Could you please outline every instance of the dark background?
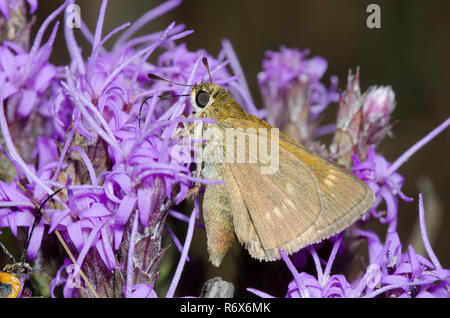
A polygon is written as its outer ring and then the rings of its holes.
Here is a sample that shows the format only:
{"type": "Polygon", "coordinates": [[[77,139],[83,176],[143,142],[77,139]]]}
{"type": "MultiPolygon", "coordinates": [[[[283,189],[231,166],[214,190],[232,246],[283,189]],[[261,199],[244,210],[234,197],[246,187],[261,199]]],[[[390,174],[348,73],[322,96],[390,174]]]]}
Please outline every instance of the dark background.
{"type": "MultiPolygon", "coordinates": [[[[372,85],[391,85],[396,95],[397,106],[392,118],[400,120],[393,130],[393,137],[385,140],[378,149],[390,163],[449,116],[450,53],[449,28],[450,1],[418,1],[302,0],[295,1],[231,0],[222,1],[200,0],[185,0],[179,7],[147,25],[139,34],[148,33],[163,29],[172,21],[185,24],[196,32],[185,39],[190,50],[205,49],[214,56],[219,52],[222,38],[230,39],[240,60],[255,101],[262,105],[256,80],[266,50],[277,50],[280,45],[302,49],[311,48],[311,56],[320,55],[329,61],[329,67],[323,82],[328,85],[330,75],[337,75],[340,81],[339,88],[345,90],[347,71],[360,65],[362,92],[372,85]],[[381,29],[368,29],[366,8],[371,2],[381,5],[381,29]]],[[[405,252],[410,242],[421,255],[427,256],[420,242],[415,225],[418,219],[418,193],[424,191],[428,230],[433,247],[444,268],[450,268],[450,213],[450,171],[449,166],[450,132],[445,131],[417,153],[398,170],[406,180],[402,191],[416,200],[411,203],[400,201],[399,231],[405,252]]],[[[197,228],[190,254],[191,261],[183,273],[177,295],[198,295],[201,285],[205,280],[218,275],[235,283],[238,296],[249,296],[245,286],[260,288],[279,296],[284,295],[285,287],[274,291],[260,282],[263,277],[288,282],[292,277],[283,265],[257,264],[236,244],[220,268],[216,269],[206,261],[206,245],[204,231],[197,228]],[[241,278],[250,273],[261,273],[254,279],[241,278]]],[[[103,35],[122,23],[135,20],[146,11],[158,5],[163,1],[111,0],[108,5],[103,35]]],[[[162,296],[173,274],[179,255],[175,248],[171,247],[163,263],[157,292],[162,296]]],[[[101,1],[78,1],[82,17],[93,31],[101,1]]],[[[51,58],[54,63],[61,64],[68,61],[61,29],[51,58]]],[[[39,1],[37,26],[61,2],[39,1]]],[[[176,229],[183,243],[186,224],[168,220],[171,227],[176,229]]],[[[377,229],[384,241],[385,228],[370,223],[369,227],[377,229]]],[[[114,37],[108,44],[114,43],[114,37]]]]}

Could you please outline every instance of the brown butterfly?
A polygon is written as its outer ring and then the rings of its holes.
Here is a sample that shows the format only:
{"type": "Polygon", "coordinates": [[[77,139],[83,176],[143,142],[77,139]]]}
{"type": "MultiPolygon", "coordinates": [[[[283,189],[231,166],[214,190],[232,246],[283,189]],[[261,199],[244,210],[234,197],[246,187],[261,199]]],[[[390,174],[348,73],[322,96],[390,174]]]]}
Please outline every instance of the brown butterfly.
{"type": "MultiPolygon", "coordinates": [[[[374,193],[366,184],[347,170],[317,155],[291,139],[266,122],[246,112],[223,87],[216,85],[211,81],[193,85],[190,97],[195,110],[193,118],[209,118],[218,123],[196,123],[192,133],[194,140],[205,139],[209,141],[201,148],[205,151],[198,165],[197,174],[205,179],[224,180],[223,184],[211,184],[206,186],[203,202],[203,215],[206,229],[208,250],[212,264],[219,266],[226,252],[234,242],[236,237],[254,258],[271,262],[280,258],[279,249],[283,249],[287,254],[291,254],[310,244],[316,243],[344,230],[371,207],[375,199],[374,193]],[[270,157],[260,156],[262,148],[268,148],[267,144],[272,145],[270,155],[277,159],[276,169],[267,173],[262,169],[268,167],[270,157]]],[[[149,75],[152,79],[162,80],[154,75],[149,75]]],[[[203,61],[209,72],[206,60],[203,61]]]]}

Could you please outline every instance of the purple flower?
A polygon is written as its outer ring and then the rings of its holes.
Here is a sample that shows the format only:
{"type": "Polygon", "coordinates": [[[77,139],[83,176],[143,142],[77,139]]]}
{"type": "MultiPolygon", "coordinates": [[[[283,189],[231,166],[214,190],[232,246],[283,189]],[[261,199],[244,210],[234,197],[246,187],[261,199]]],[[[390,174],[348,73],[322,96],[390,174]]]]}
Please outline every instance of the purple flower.
{"type": "Polygon", "coordinates": [[[354,174],[366,182],[376,195],[376,200],[374,206],[369,212],[376,217],[383,217],[379,220],[383,223],[390,223],[389,227],[392,231],[396,229],[397,221],[398,202],[396,196],[401,197],[405,202],[410,202],[414,199],[408,197],[401,192],[401,188],[403,184],[404,180],[402,176],[395,171],[412,156],[416,152],[450,125],[450,117],[420,140],[406,151],[393,163],[389,164],[383,156],[375,154],[374,147],[369,148],[368,158],[362,163],[355,154],[352,155],[353,161],[353,165],[352,169],[354,174]],[[386,213],[380,213],[375,211],[376,207],[383,201],[386,203],[386,213]]]}
{"type": "MultiPolygon", "coordinates": [[[[399,174],[395,172],[389,175],[386,175],[390,165],[383,156],[376,154],[374,148],[371,147],[366,161],[360,162],[356,155],[353,155],[353,161],[354,163],[352,169],[355,175],[366,182],[376,195],[376,201],[373,208],[370,210],[370,214],[375,217],[380,218],[380,223],[392,223],[393,230],[395,229],[397,220],[398,204],[397,195],[409,203],[412,200],[404,195],[401,191],[404,181],[403,177],[399,174]],[[377,212],[375,207],[379,206],[381,202],[385,202],[386,206],[386,212],[377,212]]],[[[362,220],[367,220],[367,215],[365,215],[362,220]]]]}
{"type": "MultiPolygon", "coordinates": [[[[324,271],[315,249],[311,247],[310,251],[316,265],[317,277],[305,272],[299,273],[287,255],[282,251],[281,256],[294,277],[288,286],[286,297],[316,298],[353,297],[374,297],[382,294],[386,297],[450,297],[450,270],[442,268],[429,244],[424,221],[424,212],[421,193],[419,199],[419,216],[421,223],[422,238],[432,262],[415,252],[412,246],[408,246],[408,251],[403,253],[398,234],[394,231],[388,231],[385,244],[382,244],[378,236],[372,231],[359,231],[359,234],[367,240],[369,255],[369,264],[364,272],[353,282],[349,283],[343,274],[329,275],[338,249],[342,241],[341,239],[336,240],[324,271]]],[[[263,297],[267,297],[271,295],[249,287],[250,292],[263,297]]]]}
{"type": "Polygon", "coordinates": [[[376,125],[376,128],[388,126],[389,122],[389,117],[395,108],[395,94],[391,87],[382,87],[373,87],[368,90],[365,97],[363,107],[363,115],[364,121],[367,126],[372,125],[376,125]]]}
{"type": "Polygon", "coordinates": [[[8,184],[0,180],[0,198],[2,209],[0,209],[0,227],[9,227],[14,235],[17,235],[18,227],[23,226],[31,227],[34,219],[33,215],[31,211],[34,207],[32,202],[17,185],[16,180],[15,180],[8,184]]]}
{"type": "Polygon", "coordinates": [[[310,252],[314,259],[317,273],[317,278],[305,272],[298,273],[288,256],[284,253],[282,253],[282,258],[294,276],[294,280],[289,285],[286,297],[291,298],[324,298],[347,297],[351,297],[351,286],[343,275],[330,275],[330,271],[338,250],[342,241],[342,235],[339,235],[337,240],[335,242],[327,264],[324,271],[321,266],[319,258],[314,248],[310,248],[310,252]]]}
{"type": "Polygon", "coordinates": [[[332,76],[330,89],[320,82],[327,68],[327,61],[321,57],[314,57],[307,59],[309,53],[308,49],[302,52],[296,49],[291,49],[281,46],[279,52],[270,51],[266,52],[266,57],[263,61],[263,71],[258,74],[258,81],[263,98],[269,122],[282,129],[295,140],[308,144],[315,136],[314,131],[317,127],[317,120],[320,115],[328,106],[332,102],[337,102],[339,97],[337,93],[337,78],[332,76]]]}
{"type": "Polygon", "coordinates": [[[366,159],[370,148],[378,146],[387,134],[391,131],[393,124],[390,123],[390,118],[395,106],[395,95],[390,87],[371,87],[362,95],[359,81],[360,73],[358,68],[355,75],[349,72],[347,82],[347,87],[340,97],[337,115],[336,126],[336,131],[330,149],[332,159],[347,167],[351,167],[352,160],[352,156],[362,159],[366,159]]]}
{"type": "Polygon", "coordinates": [[[422,238],[432,262],[415,252],[413,247],[409,244],[407,252],[402,253],[402,247],[397,233],[388,230],[385,245],[381,244],[380,240],[374,232],[360,232],[361,235],[367,238],[369,250],[369,260],[372,265],[376,265],[380,270],[380,277],[378,281],[378,288],[366,292],[366,297],[375,296],[383,292],[386,297],[450,297],[450,270],[444,269],[441,266],[429,244],[424,221],[424,212],[422,196],[420,193],[419,198],[419,216],[422,233],[422,238]]]}
{"type": "MultiPolygon", "coordinates": [[[[22,48],[11,42],[4,42],[0,49],[0,91],[4,99],[8,99],[8,106],[17,111],[17,115],[22,118],[28,117],[35,106],[39,103],[50,84],[57,74],[56,67],[48,62],[58,25],[58,22],[53,30],[49,40],[41,47],[32,52],[24,52],[22,48]]],[[[38,45],[36,41],[34,45],[38,45]]]]}
{"type": "MultiPolygon", "coordinates": [[[[0,202],[2,206],[7,208],[0,210],[0,227],[4,227],[9,226],[13,234],[17,236],[17,229],[19,226],[29,228],[28,235],[32,234],[27,252],[28,258],[34,258],[39,250],[44,232],[44,226],[49,224],[45,218],[41,218],[34,229],[33,233],[30,232],[35,219],[35,212],[40,204],[46,197],[45,193],[38,187],[35,182],[31,182],[25,187],[21,182],[20,178],[15,178],[10,184],[0,181],[1,194],[0,195],[0,202]],[[28,195],[24,192],[27,191],[28,195]]],[[[56,145],[53,143],[48,144],[48,139],[41,137],[37,139],[37,149],[43,152],[46,156],[40,156],[38,171],[34,171],[34,167],[30,165],[20,166],[23,162],[17,163],[16,169],[20,177],[32,173],[37,180],[48,180],[51,175],[52,163],[52,159],[54,160],[56,153],[56,145]]],[[[17,157],[16,149],[12,149],[12,155],[4,153],[13,163],[12,156],[17,157]]],[[[12,142],[7,134],[5,142],[11,146],[12,142]]],[[[0,111],[0,118],[5,122],[3,108],[0,111]]],[[[48,214],[52,216],[53,210],[49,210],[48,214]]],[[[5,125],[1,126],[4,130],[5,125]]]]}
{"type": "Polygon", "coordinates": [[[64,259],[64,265],[59,268],[55,277],[50,284],[50,293],[51,297],[56,298],[55,290],[59,285],[63,286],[63,296],[66,298],[71,298],[75,296],[74,294],[79,295],[76,284],[75,282],[71,281],[71,283],[67,284],[68,281],[74,278],[68,276],[73,273],[73,268],[74,270],[73,263],[68,259],[64,259]]]}
{"type": "Polygon", "coordinates": [[[395,95],[391,87],[385,87],[372,87],[367,90],[365,94],[361,97],[362,101],[362,126],[358,138],[358,154],[360,158],[365,158],[370,147],[377,146],[391,130],[393,125],[390,122],[390,116],[395,108],[395,95]]]}
{"type": "MultiPolygon", "coordinates": [[[[148,37],[146,41],[139,43],[143,48],[135,50],[130,40],[121,38],[122,43],[114,51],[105,53],[100,49],[106,39],[127,26],[127,24],[116,28],[102,40],[94,43],[91,57],[85,62],[77,55],[79,51],[70,30],[67,34],[70,39],[68,48],[75,61],[71,68],[66,68],[66,82],[61,82],[64,89],[63,93],[71,97],[66,107],[72,107],[79,116],[72,125],[98,149],[98,144],[107,144],[103,152],[109,155],[110,165],[106,170],[97,172],[96,167],[105,168],[104,162],[92,162],[86,154],[81,158],[89,172],[91,184],[95,187],[100,177],[104,181],[97,194],[81,189],[73,191],[73,206],[71,211],[79,220],[67,226],[74,229],[68,232],[70,238],[80,250],[77,263],[81,266],[91,247],[95,246],[100,257],[109,270],[119,269],[114,250],[120,251],[125,240],[130,248],[122,254],[129,254],[124,269],[127,281],[124,291],[127,297],[132,297],[134,285],[145,286],[149,283],[154,283],[157,267],[145,265],[149,262],[147,252],[140,250],[139,245],[149,244],[152,239],[148,234],[141,233],[137,221],[144,227],[158,227],[160,232],[164,227],[158,225],[171,203],[178,202],[185,196],[191,183],[189,166],[173,157],[172,147],[176,145],[177,140],[171,139],[174,129],[181,124],[181,102],[164,109],[155,108],[156,97],[150,104],[151,110],[144,110],[147,116],[142,127],[138,126],[138,112],[141,101],[145,94],[155,95],[161,88],[161,83],[154,84],[150,91],[144,87],[149,85],[145,75],[151,70],[163,75],[167,65],[157,66],[150,65],[145,59],[159,46],[175,47],[173,40],[180,37],[180,27],[176,33],[174,23],[156,36],[148,37]],[[131,229],[128,224],[134,211],[137,212],[131,229]],[[133,283],[133,275],[136,270],[146,274],[137,276],[133,283]],[[83,234],[88,236],[88,240],[83,239],[83,234]]],[[[196,55],[196,63],[190,64],[194,55],[185,54],[180,57],[188,57],[184,63],[191,65],[191,73],[195,75],[200,55],[196,55]]],[[[154,243],[157,254],[160,244],[160,238],[154,243]]],[[[82,151],[78,146],[77,150],[81,155],[82,151]]],[[[144,20],[138,20],[142,25],[144,20]]],[[[192,83],[192,75],[189,79],[192,83]]]]}

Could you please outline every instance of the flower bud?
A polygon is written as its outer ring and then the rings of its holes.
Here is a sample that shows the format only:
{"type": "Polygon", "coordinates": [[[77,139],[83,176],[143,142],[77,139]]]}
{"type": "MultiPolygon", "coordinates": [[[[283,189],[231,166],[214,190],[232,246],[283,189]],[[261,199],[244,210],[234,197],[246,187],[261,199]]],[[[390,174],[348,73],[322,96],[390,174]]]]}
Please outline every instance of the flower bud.
{"type": "Polygon", "coordinates": [[[395,94],[390,86],[382,86],[380,87],[374,87],[369,90],[364,101],[363,108],[363,118],[366,124],[382,127],[388,124],[390,115],[395,107],[395,94]]]}

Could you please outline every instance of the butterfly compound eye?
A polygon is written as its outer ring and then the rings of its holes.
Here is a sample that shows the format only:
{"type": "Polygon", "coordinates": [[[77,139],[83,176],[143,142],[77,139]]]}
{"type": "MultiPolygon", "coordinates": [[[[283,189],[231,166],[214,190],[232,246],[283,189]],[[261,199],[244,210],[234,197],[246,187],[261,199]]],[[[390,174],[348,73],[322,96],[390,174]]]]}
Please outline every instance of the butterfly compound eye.
{"type": "Polygon", "coordinates": [[[205,91],[201,91],[197,94],[196,99],[196,103],[198,107],[203,108],[207,105],[210,99],[210,95],[206,92],[205,91]]]}

